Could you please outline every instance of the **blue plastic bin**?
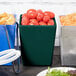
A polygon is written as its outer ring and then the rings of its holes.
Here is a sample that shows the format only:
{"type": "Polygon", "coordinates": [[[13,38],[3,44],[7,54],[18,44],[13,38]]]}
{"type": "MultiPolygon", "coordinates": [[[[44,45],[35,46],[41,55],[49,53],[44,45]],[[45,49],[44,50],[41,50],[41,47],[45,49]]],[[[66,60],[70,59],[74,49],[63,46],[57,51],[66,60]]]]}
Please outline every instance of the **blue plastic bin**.
{"type": "MultiPolygon", "coordinates": [[[[16,27],[16,24],[12,25],[5,25],[7,26],[3,25],[0,25],[0,51],[4,51],[5,50],[10,49],[9,46],[7,37],[5,27],[7,29],[10,43],[12,50],[14,48],[15,40],[16,27]]],[[[5,64],[8,65],[12,65],[12,63],[7,63],[9,64],[5,64]]]]}

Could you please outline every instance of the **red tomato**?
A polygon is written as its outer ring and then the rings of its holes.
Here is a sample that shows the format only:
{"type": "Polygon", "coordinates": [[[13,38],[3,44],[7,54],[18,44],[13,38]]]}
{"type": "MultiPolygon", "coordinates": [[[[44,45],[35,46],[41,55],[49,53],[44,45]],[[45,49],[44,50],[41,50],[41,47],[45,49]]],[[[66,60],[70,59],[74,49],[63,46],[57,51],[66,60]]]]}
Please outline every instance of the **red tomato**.
{"type": "Polygon", "coordinates": [[[55,16],[55,14],[54,13],[49,11],[45,11],[44,13],[45,17],[47,14],[50,18],[54,18],[55,16]]]}
{"type": "Polygon", "coordinates": [[[22,16],[22,18],[25,17],[27,17],[27,14],[25,12],[22,16]]]}
{"type": "Polygon", "coordinates": [[[21,25],[28,25],[29,21],[30,20],[26,17],[23,17],[21,23],[21,25]]]}
{"type": "Polygon", "coordinates": [[[50,18],[54,18],[55,16],[56,15],[52,12],[50,12],[50,18]]]}
{"type": "Polygon", "coordinates": [[[37,10],[37,20],[40,21],[43,19],[44,15],[45,14],[41,11],[43,10],[37,10]]]}
{"type": "Polygon", "coordinates": [[[29,9],[27,12],[27,14],[28,18],[32,19],[36,18],[37,14],[36,10],[34,9],[29,9]]]}
{"type": "Polygon", "coordinates": [[[39,25],[47,25],[45,22],[41,21],[40,20],[39,25]]]}
{"type": "Polygon", "coordinates": [[[28,25],[34,25],[31,21],[28,25]]]}
{"type": "Polygon", "coordinates": [[[49,11],[45,11],[44,14],[46,17],[47,15],[50,16],[50,12],[49,11]]]}
{"type": "Polygon", "coordinates": [[[54,21],[55,20],[51,19],[48,21],[48,25],[54,25],[54,21]]]}
{"type": "Polygon", "coordinates": [[[39,25],[37,20],[35,19],[30,19],[30,23],[31,23],[35,25],[39,25]]]}
{"type": "Polygon", "coordinates": [[[42,13],[44,12],[40,9],[36,11],[38,12],[36,13],[42,13]]]}
{"type": "Polygon", "coordinates": [[[43,20],[44,22],[48,22],[50,19],[51,18],[47,15],[48,16],[44,16],[43,20]]]}

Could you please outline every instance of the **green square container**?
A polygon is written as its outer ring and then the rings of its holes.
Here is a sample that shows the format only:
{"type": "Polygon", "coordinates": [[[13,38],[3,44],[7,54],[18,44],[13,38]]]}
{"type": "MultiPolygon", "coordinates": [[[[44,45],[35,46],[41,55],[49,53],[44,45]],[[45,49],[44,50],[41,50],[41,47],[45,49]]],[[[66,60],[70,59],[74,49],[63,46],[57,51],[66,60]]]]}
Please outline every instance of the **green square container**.
{"type": "Polygon", "coordinates": [[[31,25],[33,26],[29,25],[30,26],[26,25],[24,26],[20,24],[22,23],[21,22],[22,14],[20,17],[20,22],[19,26],[20,32],[21,46],[22,60],[24,65],[44,65],[42,66],[47,65],[51,65],[52,64],[52,60],[54,47],[55,38],[56,30],[56,22],[54,17],[54,19],[55,25],[53,26],[46,26],[48,25],[44,26],[46,25],[42,26],[37,26],[31,25]]]}

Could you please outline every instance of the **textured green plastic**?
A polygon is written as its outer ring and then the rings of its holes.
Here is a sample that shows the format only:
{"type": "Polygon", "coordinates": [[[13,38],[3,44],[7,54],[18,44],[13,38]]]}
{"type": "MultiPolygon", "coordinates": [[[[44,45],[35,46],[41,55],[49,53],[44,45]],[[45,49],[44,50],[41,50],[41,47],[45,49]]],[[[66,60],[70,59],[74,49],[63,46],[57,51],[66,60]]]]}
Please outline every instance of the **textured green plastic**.
{"type": "Polygon", "coordinates": [[[54,20],[55,24],[53,27],[52,25],[50,26],[45,25],[47,26],[43,25],[45,26],[39,26],[31,25],[33,26],[29,25],[23,25],[25,26],[21,25],[21,15],[20,17],[20,21],[19,25],[20,31],[21,45],[21,49],[23,64],[26,65],[51,65],[52,64],[52,60],[54,47],[55,38],[56,30],[56,22],[54,17],[54,20]]]}

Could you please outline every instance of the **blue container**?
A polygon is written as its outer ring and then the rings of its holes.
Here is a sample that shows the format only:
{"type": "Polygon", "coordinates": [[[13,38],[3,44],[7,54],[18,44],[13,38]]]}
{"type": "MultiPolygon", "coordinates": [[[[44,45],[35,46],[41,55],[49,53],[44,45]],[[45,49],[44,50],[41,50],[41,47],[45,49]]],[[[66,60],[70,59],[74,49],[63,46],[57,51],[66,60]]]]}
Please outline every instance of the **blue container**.
{"type": "MultiPolygon", "coordinates": [[[[5,25],[7,26],[3,25],[0,25],[0,51],[4,51],[5,50],[10,49],[11,46],[11,50],[12,49],[14,48],[15,40],[16,27],[16,24],[13,25],[5,25]],[[8,39],[6,33],[6,31],[7,30],[10,43],[10,46],[9,48],[9,46],[8,39]],[[5,27],[6,29],[5,31],[5,27]]],[[[12,65],[12,63],[7,63],[9,64],[4,64],[7,65],[12,65]]]]}

